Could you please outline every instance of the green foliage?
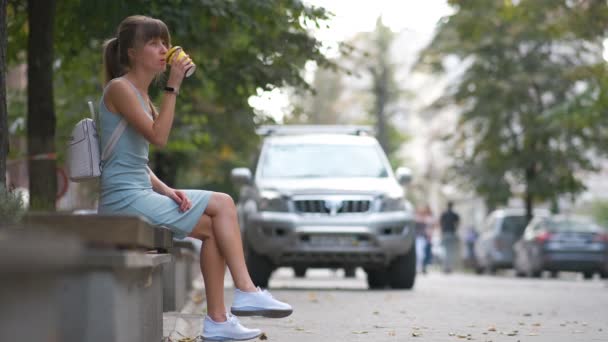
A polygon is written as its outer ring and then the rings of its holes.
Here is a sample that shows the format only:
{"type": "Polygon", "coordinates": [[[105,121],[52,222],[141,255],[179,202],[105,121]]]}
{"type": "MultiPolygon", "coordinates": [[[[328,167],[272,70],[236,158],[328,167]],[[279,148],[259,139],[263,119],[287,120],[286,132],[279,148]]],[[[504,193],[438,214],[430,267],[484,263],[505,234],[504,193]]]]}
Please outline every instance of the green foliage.
{"type": "MultiPolygon", "coordinates": [[[[54,83],[57,120],[57,146],[64,146],[73,124],[88,114],[86,100],[98,101],[102,91],[102,45],[104,40],[113,36],[120,21],[129,15],[144,14],[164,20],[171,32],[173,44],[183,46],[197,65],[196,74],[184,81],[177,105],[175,122],[168,148],[154,155],[176,156],[172,160],[179,164],[171,177],[177,179],[180,186],[201,186],[205,184],[183,184],[179,179],[196,179],[197,177],[176,177],[186,170],[204,174],[207,183],[222,184],[218,190],[227,191],[227,171],[222,165],[227,161],[231,166],[244,164],[258,142],[254,131],[256,123],[267,119],[256,117],[248,103],[248,98],[260,89],[268,90],[286,84],[308,88],[299,71],[307,60],[314,60],[320,65],[330,64],[320,52],[321,43],[308,34],[308,25],[317,25],[329,17],[324,9],[306,5],[300,1],[244,0],[229,1],[219,0],[166,0],[100,1],[63,0],[58,2],[55,32],[55,54],[57,61],[54,83]]],[[[9,6],[9,58],[13,66],[24,59],[27,21],[22,1],[10,1],[9,6]]],[[[149,91],[158,104],[162,80],[149,91]]],[[[12,101],[11,110],[17,105],[12,101]]]]}
{"type": "Polygon", "coordinates": [[[462,75],[434,105],[438,108],[456,106],[462,109],[461,118],[456,131],[448,137],[456,163],[454,167],[487,201],[490,206],[507,202],[515,185],[523,184],[523,195],[528,203],[538,200],[552,200],[565,193],[576,194],[585,188],[575,172],[582,170],[595,170],[595,157],[607,153],[608,123],[606,94],[608,82],[608,67],[602,57],[602,43],[606,32],[604,24],[608,18],[608,4],[594,1],[576,2],[544,0],[498,1],[453,1],[455,14],[443,19],[433,40],[421,55],[418,68],[440,73],[444,71],[447,59],[458,60],[463,71],[462,75]]]}
{"type": "Polygon", "coordinates": [[[576,213],[581,215],[590,217],[603,227],[608,230],[608,200],[604,199],[596,199],[589,202],[586,202],[578,206],[576,210],[576,213]]]}
{"type": "Polygon", "coordinates": [[[597,201],[592,204],[590,214],[591,212],[592,217],[600,224],[606,228],[608,228],[608,200],[605,200],[601,201],[597,201]]]}
{"type": "Polygon", "coordinates": [[[23,199],[21,197],[18,193],[6,189],[4,185],[0,184],[0,224],[9,224],[19,222],[25,211],[23,199]]]}

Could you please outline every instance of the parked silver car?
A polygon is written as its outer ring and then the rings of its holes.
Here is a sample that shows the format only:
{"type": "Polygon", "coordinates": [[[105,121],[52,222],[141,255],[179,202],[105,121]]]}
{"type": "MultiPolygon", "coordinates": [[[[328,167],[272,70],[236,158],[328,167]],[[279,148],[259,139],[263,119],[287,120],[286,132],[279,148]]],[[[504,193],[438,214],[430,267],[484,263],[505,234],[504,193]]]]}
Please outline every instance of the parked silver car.
{"type": "Polygon", "coordinates": [[[593,277],[594,273],[599,273],[602,278],[608,278],[608,231],[587,218],[575,216],[553,216],[549,218],[539,218],[532,220],[525,230],[523,238],[514,245],[515,259],[514,265],[517,275],[522,276],[540,277],[543,271],[550,271],[552,276],[556,277],[560,271],[566,271],[581,272],[586,280],[593,277]]]}
{"type": "MultiPolygon", "coordinates": [[[[505,209],[497,209],[489,214],[481,228],[479,237],[475,245],[475,251],[478,273],[486,272],[492,273],[499,269],[503,269],[512,268],[514,258],[513,247],[514,243],[520,239],[526,227],[527,223],[524,209],[516,208],[507,208],[505,209]]],[[[541,216],[548,216],[550,213],[546,210],[538,209],[533,212],[534,217],[541,216]]]]}
{"type": "Polygon", "coordinates": [[[394,288],[411,288],[414,284],[416,272],[415,265],[413,213],[411,205],[404,197],[403,185],[409,182],[410,176],[409,170],[400,167],[394,174],[382,149],[374,137],[360,133],[366,130],[345,127],[309,126],[298,129],[291,126],[276,126],[263,130],[266,135],[253,174],[247,167],[232,170],[232,180],[241,186],[237,207],[242,230],[248,268],[255,283],[265,288],[273,270],[282,266],[293,267],[301,277],[307,268],[344,268],[351,271],[362,266],[368,275],[368,283],[371,288],[390,286],[394,288]]]}

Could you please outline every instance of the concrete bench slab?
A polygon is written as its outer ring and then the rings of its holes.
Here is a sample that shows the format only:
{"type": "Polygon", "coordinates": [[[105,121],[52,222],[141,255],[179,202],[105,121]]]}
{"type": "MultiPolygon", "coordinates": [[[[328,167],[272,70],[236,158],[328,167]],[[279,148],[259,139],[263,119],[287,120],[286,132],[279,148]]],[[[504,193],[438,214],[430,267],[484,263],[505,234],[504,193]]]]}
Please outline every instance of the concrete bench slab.
{"type": "Polygon", "coordinates": [[[169,250],[173,244],[171,231],[165,228],[155,227],[142,217],[136,216],[94,215],[75,215],[67,213],[30,213],[23,217],[23,224],[33,227],[42,227],[51,228],[55,231],[76,236],[87,243],[99,246],[108,246],[122,248],[139,248],[169,250]]]}

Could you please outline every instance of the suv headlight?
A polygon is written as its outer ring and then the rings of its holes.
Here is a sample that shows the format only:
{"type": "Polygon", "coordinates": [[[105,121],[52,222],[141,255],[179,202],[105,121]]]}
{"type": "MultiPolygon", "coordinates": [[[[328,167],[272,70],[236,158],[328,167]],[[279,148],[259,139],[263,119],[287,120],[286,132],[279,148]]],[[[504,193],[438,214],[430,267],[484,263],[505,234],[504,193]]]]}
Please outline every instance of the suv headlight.
{"type": "Polygon", "coordinates": [[[396,197],[385,196],[381,198],[380,212],[406,211],[408,203],[402,196],[396,197]]]}
{"type": "Polygon", "coordinates": [[[279,192],[270,190],[262,190],[260,193],[260,197],[258,205],[259,210],[262,211],[287,212],[288,211],[287,200],[284,196],[282,196],[279,192]]]}

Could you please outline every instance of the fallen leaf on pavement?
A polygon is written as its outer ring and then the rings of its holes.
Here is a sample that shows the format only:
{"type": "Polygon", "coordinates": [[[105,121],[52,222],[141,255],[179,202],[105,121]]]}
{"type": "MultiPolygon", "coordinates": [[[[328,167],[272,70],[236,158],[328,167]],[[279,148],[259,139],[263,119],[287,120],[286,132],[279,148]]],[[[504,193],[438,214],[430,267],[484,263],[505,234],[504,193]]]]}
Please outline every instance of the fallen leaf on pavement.
{"type": "Polygon", "coordinates": [[[264,333],[262,333],[259,338],[261,340],[267,340],[268,338],[266,334],[264,333]]]}
{"type": "Polygon", "coordinates": [[[202,294],[198,293],[196,293],[193,297],[192,299],[195,304],[200,304],[204,299],[202,294]]]}
{"type": "Polygon", "coordinates": [[[311,292],[308,294],[309,300],[310,301],[316,303],[318,303],[318,299],[316,293],[311,292]]]}
{"type": "Polygon", "coordinates": [[[351,333],[356,334],[368,334],[368,331],[354,331],[351,333]]]}

